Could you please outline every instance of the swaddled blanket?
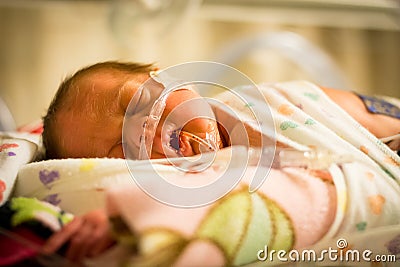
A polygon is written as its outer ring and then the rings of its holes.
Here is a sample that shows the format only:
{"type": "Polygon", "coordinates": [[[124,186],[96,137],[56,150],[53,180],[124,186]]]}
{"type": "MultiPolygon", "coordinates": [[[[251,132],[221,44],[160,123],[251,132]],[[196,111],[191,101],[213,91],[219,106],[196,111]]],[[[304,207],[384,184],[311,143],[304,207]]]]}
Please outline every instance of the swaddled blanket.
{"type": "MultiPolygon", "coordinates": [[[[303,81],[259,86],[270,105],[277,131],[277,140],[282,143],[301,150],[309,148],[330,152],[334,155],[350,156],[353,160],[342,164],[333,164],[329,170],[335,190],[336,198],[332,198],[329,180],[322,180],[326,188],[322,189],[312,185],[319,173],[311,172],[313,179],[307,178],[300,169],[273,170],[257,193],[250,195],[251,200],[247,205],[245,200],[238,201],[231,209],[227,208],[229,202],[241,194],[234,191],[212,207],[212,212],[207,213],[189,234],[180,231],[183,227],[174,220],[170,223],[166,222],[161,223],[156,220],[160,213],[149,215],[150,220],[143,222],[147,218],[137,211],[141,208],[124,206],[124,200],[141,203],[135,196],[140,194],[128,194],[134,190],[124,189],[110,193],[111,211],[118,211],[143,241],[143,259],[155,260],[159,252],[169,247],[166,240],[181,240],[179,251],[183,251],[180,257],[172,257],[184,266],[192,261],[194,267],[206,263],[212,265],[220,263],[235,265],[263,260],[271,260],[265,249],[280,250],[275,242],[295,242],[283,249],[292,249],[313,248],[317,253],[332,248],[338,250],[357,250],[361,253],[366,250],[371,250],[374,254],[369,258],[372,262],[376,255],[397,255],[399,251],[398,243],[400,231],[400,210],[398,205],[400,198],[398,182],[400,177],[399,157],[354,120],[333,102],[315,85],[303,81]],[[275,231],[268,232],[268,223],[261,218],[267,217],[258,209],[257,198],[272,200],[283,214],[278,221],[274,215],[274,205],[264,203],[267,209],[275,231]],[[163,242],[157,247],[154,242],[144,242],[147,232],[151,238],[154,229],[161,229],[165,233],[175,229],[180,229],[171,238],[167,238],[159,232],[155,231],[163,242]],[[245,229],[241,228],[239,211],[250,210],[245,229]],[[195,259],[205,259],[198,254],[211,255],[204,261],[195,262],[195,259]],[[317,197],[315,192],[321,192],[323,196],[317,197]],[[152,243],[154,247],[150,246],[150,250],[145,244],[152,243]],[[293,228],[293,234],[286,234],[293,228]],[[287,233],[281,237],[280,231],[287,233]],[[253,219],[261,223],[256,224],[253,219]]],[[[220,100],[239,110],[245,109],[226,95],[219,95],[220,100]]],[[[365,266],[369,264],[368,259],[350,260],[344,263],[338,261],[338,265],[356,265],[365,266]]],[[[330,265],[335,264],[332,259],[320,257],[319,261],[330,265]]],[[[171,218],[178,218],[177,222],[186,222],[181,217],[171,211],[171,218]]],[[[251,122],[251,117],[246,117],[246,112],[241,112],[243,121],[251,122]]],[[[258,99],[254,99],[254,103],[246,103],[256,110],[258,99]]],[[[253,94],[243,86],[242,93],[253,94]]],[[[140,256],[136,262],[133,258],[132,263],[140,264],[140,256]]],[[[281,262],[275,257],[274,263],[281,262]]]]}
{"type": "MultiPolygon", "coordinates": [[[[261,85],[260,89],[269,103],[275,121],[278,142],[300,150],[314,149],[328,151],[334,155],[352,156],[352,162],[332,164],[328,172],[293,168],[272,170],[263,185],[254,193],[248,193],[248,184],[254,174],[254,168],[249,167],[240,183],[228,194],[214,203],[194,209],[180,209],[163,204],[147,195],[134,183],[123,160],[97,159],[83,159],[40,162],[27,165],[20,171],[16,191],[16,195],[35,196],[50,201],[73,213],[81,213],[96,206],[106,205],[111,217],[123,223],[130,231],[121,238],[121,247],[126,239],[132,248],[131,255],[112,260],[139,266],[159,265],[206,266],[251,264],[263,259],[266,248],[287,251],[312,247],[320,251],[329,247],[345,249],[370,249],[376,254],[399,254],[398,244],[400,213],[400,191],[398,183],[400,178],[399,157],[355,121],[326,96],[317,86],[303,81],[270,85],[261,85]],[[349,246],[339,247],[335,242],[342,236],[346,237],[349,246]],[[375,238],[378,231],[380,239],[375,238]]],[[[225,168],[210,168],[200,174],[182,174],[173,167],[160,164],[143,164],[139,162],[131,174],[153,172],[153,168],[164,177],[178,182],[183,180],[187,185],[199,179],[209,182],[225,168]]],[[[256,110],[258,99],[247,105],[256,110]]],[[[234,101],[223,95],[218,97],[225,102],[234,101]]],[[[243,87],[243,92],[251,96],[252,92],[243,87]]],[[[224,164],[223,158],[213,164],[224,164]]],[[[251,128],[251,118],[242,118],[250,124],[251,128]]],[[[235,176],[234,167],[229,175],[235,176]]]]}
{"type": "MultiPolygon", "coordinates": [[[[163,265],[167,266],[193,249],[197,256],[189,258],[190,263],[206,259],[206,262],[196,262],[201,265],[216,264],[240,265],[254,261],[255,257],[254,250],[268,244],[273,248],[288,250],[295,247],[303,247],[320,239],[327,230],[333,219],[335,207],[335,193],[333,185],[317,175],[312,175],[303,169],[295,168],[288,168],[283,171],[273,170],[265,184],[254,194],[249,194],[248,183],[254,177],[255,167],[249,167],[242,180],[231,193],[214,204],[192,209],[185,209],[168,206],[155,200],[141,190],[134,182],[124,160],[120,159],[69,159],[38,162],[30,164],[21,169],[16,189],[16,195],[34,196],[53,203],[74,214],[82,214],[92,209],[101,207],[106,203],[110,218],[122,218],[130,230],[131,239],[135,240],[132,254],[137,256],[135,249],[140,251],[138,258],[129,255],[121,260],[144,266],[163,265]],[[212,253],[213,257],[204,259],[201,253],[212,253]],[[108,190],[106,201],[104,192],[108,190]],[[289,192],[291,197],[283,197],[289,192]],[[222,247],[223,251],[213,250],[222,247]],[[169,252],[161,254],[160,250],[169,252]]],[[[186,173],[178,172],[175,167],[162,164],[146,164],[142,162],[130,162],[132,173],[151,176],[155,170],[167,180],[179,183],[194,184],[210,182],[224,172],[227,160],[224,154],[243,153],[239,148],[228,148],[220,152],[212,167],[201,173],[186,173]]],[[[231,168],[229,177],[242,176],[243,169],[231,168]]],[[[182,263],[185,267],[189,263],[183,257],[182,263]]],[[[127,239],[125,233],[121,240],[127,239]]]]}

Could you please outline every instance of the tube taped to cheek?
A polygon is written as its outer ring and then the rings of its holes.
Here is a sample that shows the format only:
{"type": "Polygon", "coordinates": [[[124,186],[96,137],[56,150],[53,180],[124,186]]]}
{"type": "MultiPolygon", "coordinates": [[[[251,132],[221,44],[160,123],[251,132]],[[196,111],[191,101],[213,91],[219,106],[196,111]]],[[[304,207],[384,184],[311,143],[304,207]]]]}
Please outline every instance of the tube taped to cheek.
{"type": "Polygon", "coordinates": [[[204,152],[213,151],[218,149],[219,138],[216,120],[212,109],[205,98],[203,98],[187,83],[171,78],[166,72],[151,72],[150,77],[137,91],[130,103],[125,116],[123,128],[123,145],[125,158],[137,160],[149,159],[154,157],[173,157],[190,156],[204,152]]]}
{"type": "Polygon", "coordinates": [[[190,156],[194,154],[198,154],[204,152],[214,151],[219,148],[218,141],[219,141],[217,124],[216,123],[214,114],[209,104],[205,99],[197,97],[186,100],[174,107],[174,108],[165,118],[161,126],[162,132],[162,143],[166,156],[190,156]]]}

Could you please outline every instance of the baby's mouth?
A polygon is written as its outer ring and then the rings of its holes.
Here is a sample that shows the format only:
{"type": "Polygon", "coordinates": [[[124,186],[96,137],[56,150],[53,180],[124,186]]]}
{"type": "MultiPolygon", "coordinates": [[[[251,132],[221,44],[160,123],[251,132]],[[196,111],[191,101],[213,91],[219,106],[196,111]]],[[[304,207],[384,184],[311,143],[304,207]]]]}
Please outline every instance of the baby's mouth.
{"type": "Polygon", "coordinates": [[[182,156],[192,156],[198,154],[197,151],[193,145],[194,145],[187,136],[191,134],[190,133],[184,134],[187,132],[185,132],[180,129],[173,131],[170,137],[170,142],[169,144],[171,148],[175,150],[176,154],[182,156]]]}
{"type": "Polygon", "coordinates": [[[179,132],[180,131],[176,130],[174,131],[173,131],[170,137],[170,141],[169,143],[170,147],[176,150],[177,151],[181,150],[180,149],[180,139],[179,132]]]}
{"type": "Polygon", "coordinates": [[[172,132],[170,139],[170,147],[174,149],[179,155],[184,156],[191,156],[203,153],[208,152],[214,151],[218,149],[214,144],[205,138],[202,138],[198,135],[180,129],[172,132]]]}

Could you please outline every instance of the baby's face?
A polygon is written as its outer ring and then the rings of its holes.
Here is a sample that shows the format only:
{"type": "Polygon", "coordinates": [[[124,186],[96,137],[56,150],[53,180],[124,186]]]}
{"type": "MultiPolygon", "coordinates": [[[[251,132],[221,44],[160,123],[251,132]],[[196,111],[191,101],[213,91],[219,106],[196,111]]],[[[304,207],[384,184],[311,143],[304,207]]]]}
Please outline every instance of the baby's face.
{"type": "MultiPolygon", "coordinates": [[[[105,157],[124,158],[122,143],[122,129],[125,113],[132,98],[140,86],[150,78],[148,74],[134,74],[134,77],[121,77],[109,72],[105,72],[97,74],[93,74],[80,80],[69,100],[72,104],[66,109],[61,111],[57,116],[57,123],[58,140],[60,156],[73,158],[84,157],[105,157]]],[[[199,97],[194,91],[182,89],[171,93],[167,99],[165,108],[156,132],[151,153],[151,158],[161,158],[165,157],[163,150],[161,139],[162,126],[165,119],[176,106],[185,101],[199,97]]],[[[183,130],[196,135],[202,138],[206,138],[206,133],[215,134],[217,143],[221,143],[216,122],[208,119],[198,118],[191,121],[184,126],[183,130]]],[[[199,153],[199,145],[184,137],[180,137],[180,147],[184,156],[190,156],[199,153]]],[[[155,86],[163,86],[152,80],[155,86]]]]}

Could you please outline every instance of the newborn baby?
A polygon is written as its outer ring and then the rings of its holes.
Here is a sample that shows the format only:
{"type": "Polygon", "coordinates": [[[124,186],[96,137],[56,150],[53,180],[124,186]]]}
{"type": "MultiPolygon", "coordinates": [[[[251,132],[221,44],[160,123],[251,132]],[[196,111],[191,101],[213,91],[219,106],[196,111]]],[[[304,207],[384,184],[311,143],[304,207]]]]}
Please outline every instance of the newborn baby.
{"type": "MultiPolygon", "coordinates": [[[[132,97],[137,93],[141,85],[146,82],[146,86],[154,90],[164,87],[149,76],[151,72],[157,69],[153,66],[148,64],[124,63],[111,61],[96,64],[82,69],[66,79],[61,85],[48,110],[43,122],[44,126],[43,140],[46,151],[47,158],[111,157],[124,158],[122,143],[122,129],[125,115],[132,97]]],[[[389,116],[369,113],[360,98],[352,92],[321,88],[325,93],[360,123],[379,138],[395,135],[400,132],[400,120],[389,116]]],[[[213,136],[214,148],[229,145],[229,139],[222,128],[214,120],[203,118],[197,118],[188,122],[183,128],[179,137],[171,134],[171,147],[178,149],[182,156],[189,156],[199,153],[201,143],[209,136],[213,136]]],[[[199,97],[195,91],[187,89],[172,91],[166,100],[165,108],[157,127],[150,158],[161,158],[165,157],[161,136],[163,123],[172,110],[182,103],[199,97]]],[[[136,138],[139,140],[143,127],[138,127],[136,138]]]]}
{"type": "MultiPolygon", "coordinates": [[[[146,82],[146,86],[155,90],[163,86],[150,77],[150,72],[155,70],[154,66],[129,63],[105,62],[82,69],[62,83],[44,119],[44,126],[43,139],[48,158],[110,157],[119,158],[124,158],[122,143],[122,130],[125,114],[132,98],[138,91],[140,86],[146,82]]],[[[207,136],[213,136],[214,142],[217,147],[221,147],[222,143],[217,124],[214,120],[203,118],[196,118],[187,122],[181,130],[179,137],[172,135],[171,145],[184,156],[190,156],[200,152],[200,145],[207,136]]],[[[171,92],[166,100],[165,108],[157,127],[150,158],[165,158],[161,140],[162,126],[166,118],[175,107],[186,101],[200,97],[195,91],[187,89],[180,89],[171,92]]],[[[139,139],[142,128],[139,129],[137,138],[139,139]]],[[[137,97],[144,98],[139,93],[137,97]]]]}

